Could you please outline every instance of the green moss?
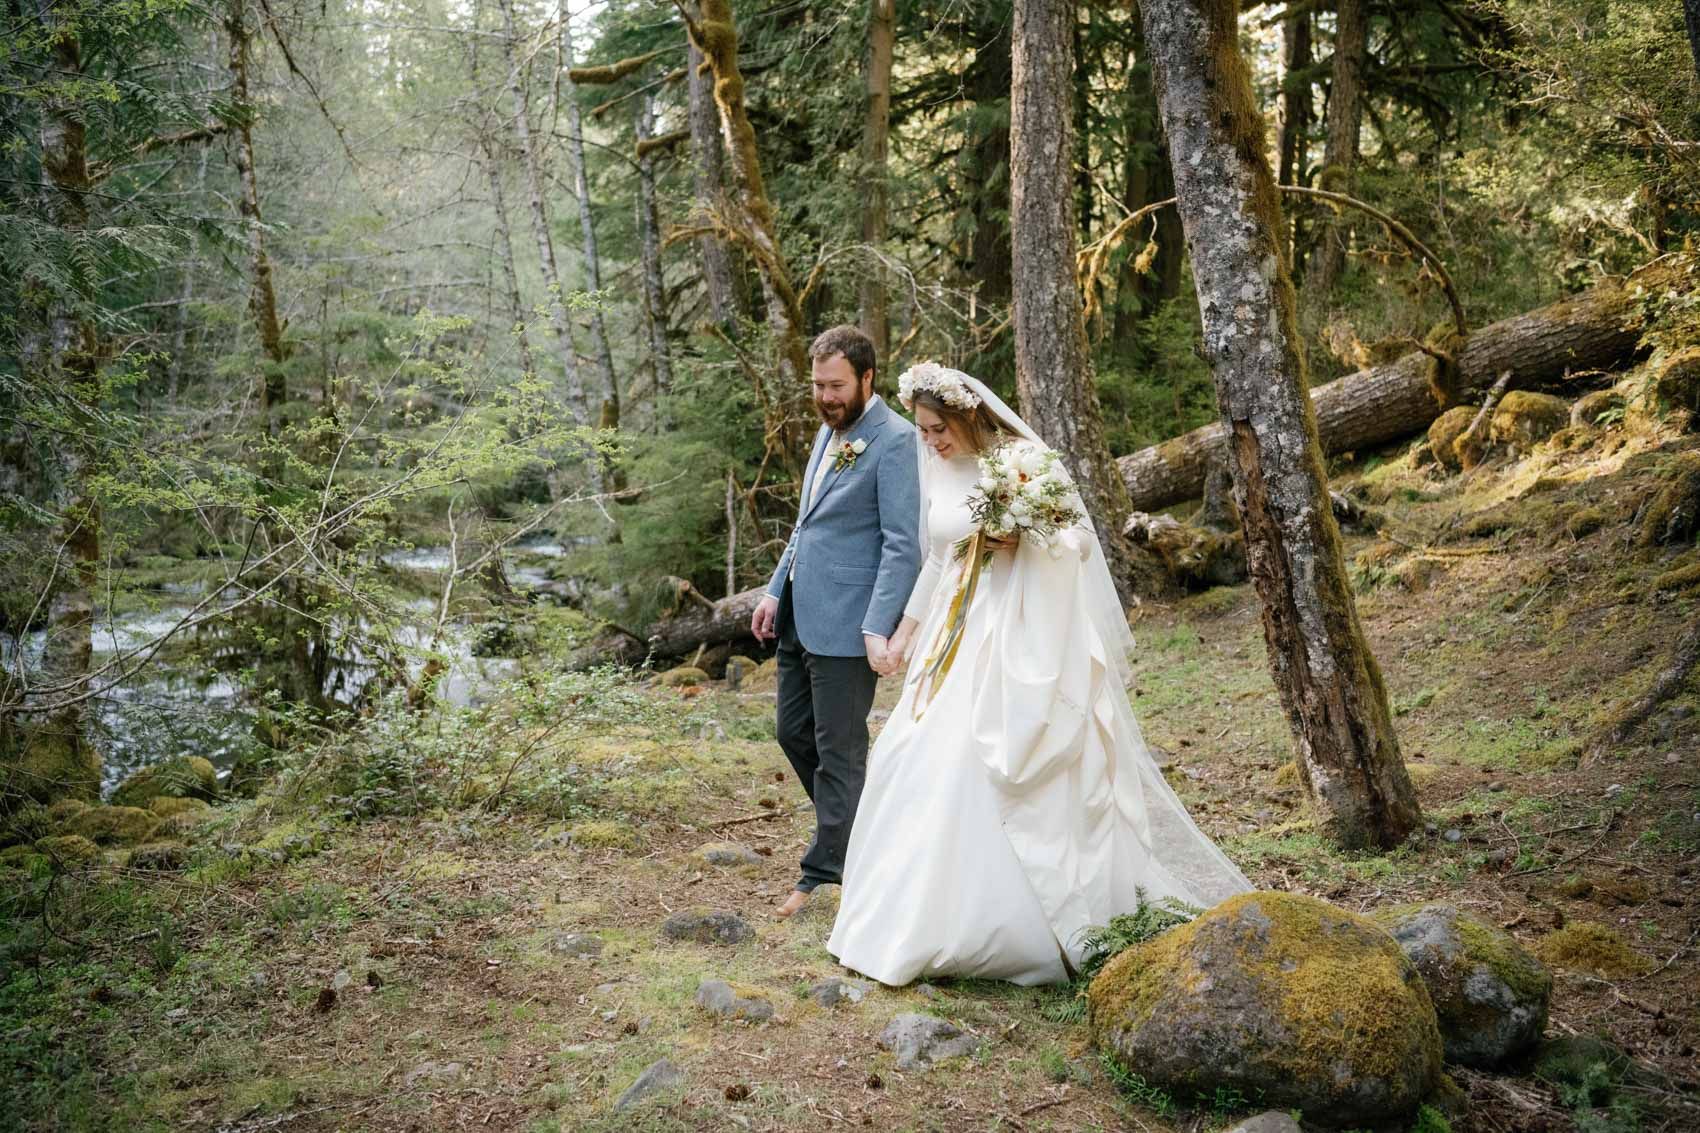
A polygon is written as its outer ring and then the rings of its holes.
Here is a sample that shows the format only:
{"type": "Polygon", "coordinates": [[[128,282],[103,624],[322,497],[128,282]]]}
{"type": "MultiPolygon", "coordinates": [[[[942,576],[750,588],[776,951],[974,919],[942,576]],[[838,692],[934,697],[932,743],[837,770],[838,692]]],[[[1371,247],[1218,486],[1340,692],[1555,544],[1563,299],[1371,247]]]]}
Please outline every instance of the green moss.
{"type": "Polygon", "coordinates": [[[100,845],[128,845],[149,841],[158,829],[159,820],[149,811],[134,807],[110,806],[90,807],[62,825],[63,832],[82,836],[100,845]]]}
{"type": "Polygon", "coordinates": [[[1653,581],[1653,589],[1657,591],[1679,591],[1700,584],[1700,560],[1668,571],[1657,576],[1653,581]]]}
{"type": "Polygon", "coordinates": [[[78,835],[56,835],[40,839],[35,845],[35,850],[51,859],[59,866],[73,866],[99,860],[103,853],[93,841],[78,835]]]}
{"type": "Polygon", "coordinates": [[[667,687],[683,687],[708,683],[711,679],[705,671],[699,668],[685,666],[666,671],[658,676],[657,683],[667,687]]]}
{"type": "Polygon", "coordinates": [[[142,768],[132,775],[114,791],[110,801],[117,806],[145,807],[157,797],[190,797],[210,800],[216,797],[218,786],[216,769],[207,759],[197,756],[183,756],[142,768]]]}
{"type": "Polygon", "coordinates": [[[1601,529],[1608,521],[1610,517],[1605,510],[1597,507],[1581,507],[1569,514],[1565,521],[1565,530],[1571,537],[1580,539],[1601,529]]]}
{"type": "Polygon", "coordinates": [[[1188,614],[1201,617],[1214,617],[1219,616],[1231,610],[1238,604],[1241,592],[1238,588],[1225,586],[1214,586],[1202,592],[1186,597],[1177,605],[1188,614]]]}
{"type": "Polygon", "coordinates": [[[1431,423],[1428,432],[1429,445],[1435,457],[1443,466],[1452,471],[1458,471],[1462,465],[1454,445],[1472,422],[1478,412],[1477,408],[1469,406],[1458,406],[1447,410],[1431,423]]]}
{"type": "Polygon", "coordinates": [[[615,820],[589,820],[573,824],[568,833],[574,845],[584,848],[612,848],[629,849],[636,846],[638,840],[636,832],[629,824],[615,820]]]}
{"type": "Polygon", "coordinates": [[[188,815],[193,816],[204,815],[211,811],[211,805],[203,799],[188,797],[179,797],[162,795],[149,800],[146,808],[156,816],[165,819],[188,815]]]}
{"type": "Polygon", "coordinates": [[[56,719],[29,730],[5,779],[6,792],[45,803],[67,798],[91,802],[99,800],[101,765],[98,754],[92,746],[83,740],[75,723],[56,719]]]}
{"type": "Polygon", "coordinates": [[[1605,926],[1595,922],[1573,921],[1542,939],[1533,949],[1540,958],[1555,967],[1595,974],[1607,979],[1642,974],[1654,966],[1648,958],[1630,948],[1620,936],[1605,926]]]}

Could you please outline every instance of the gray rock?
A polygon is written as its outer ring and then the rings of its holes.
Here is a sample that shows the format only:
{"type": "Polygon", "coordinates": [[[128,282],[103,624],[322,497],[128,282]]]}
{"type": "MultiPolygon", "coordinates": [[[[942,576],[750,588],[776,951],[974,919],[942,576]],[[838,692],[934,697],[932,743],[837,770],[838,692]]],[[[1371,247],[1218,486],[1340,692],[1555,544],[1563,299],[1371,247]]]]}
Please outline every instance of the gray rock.
{"type": "Polygon", "coordinates": [[[775,1010],[771,1002],[761,997],[740,997],[727,982],[716,980],[707,980],[700,984],[695,997],[697,1007],[716,1015],[753,1022],[765,1022],[774,1016],[775,1010]]]}
{"type": "Polygon", "coordinates": [[[460,1082],[465,1076],[465,1068],[461,1062],[438,1062],[432,1061],[423,1063],[410,1070],[403,1076],[402,1083],[404,1087],[410,1088],[420,1084],[440,1084],[460,1082]]]}
{"type": "Polygon", "coordinates": [[[746,657],[739,655],[733,655],[727,659],[724,675],[725,681],[729,689],[736,690],[740,688],[746,678],[755,673],[758,668],[758,663],[746,657]]]}
{"type": "Polygon", "coordinates": [[[1287,1112],[1270,1110],[1251,1117],[1232,1127],[1227,1133],[1302,1133],[1302,1127],[1287,1112]]]}
{"type": "Polygon", "coordinates": [[[1290,893],[1256,892],[1239,895],[1111,960],[1090,986],[1092,1037],[1100,1050],[1154,1086],[1186,1095],[1221,1086],[1273,1108],[1298,1109],[1320,1125],[1351,1126],[1390,1123],[1413,1113],[1441,1079],[1442,1044],[1435,1012],[1415,966],[1390,936],[1374,922],[1313,897],[1290,893]]]}
{"type": "Polygon", "coordinates": [[[1520,1056],[1539,1042],[1547,1020],[1552,981],[1544,966],[1507,934],[1442,902],[1397,907],[1377,912],[1372,918],[1388,930],[1419,971],[1435,1007],[1448,1061],[1483,1069],[1492,1069],[1520,1056]]]}
{"type": "Polygon", "coordinates": [[[662,925],[662,935],[668,940],[706,944],[735,945],[753,937],[754,932],[745,921],[735,913],[720,911],[684,910],[671,916],[662,925]]]}
{"type": "Polygon", "coordinates": [[[939,1017],[918,1013],[906,1013],[893,1018],[878,1037],[876,1045],[897,1055],[897,1067],[901,1070],[921,1069],[946,1059],[971,1055],[981,1047],[981,1040],[939,1017]]]}
{"type": "Polygon", "coordinates": [[[655,1094],[681,1086],[685,1083],[685,1076],[682,1070],[665,1057],[651,1064],[638,1077],[617,1099],[613,1108],[616,1112],[623,1111],[646,1100],[655,1094]]]}
{"type": "Polygon", "coordinates": [[[809,997],[822,1007],[831,1008],[843,1002],[854,1004],[861,1002],[871,990],[871,986],[865,982],[832,977],[818,982],[810,989],[809,997]]]}
{"type": "Polygon", "coordinates": [[[591,958],[599,956],[603,952],[604,942],[598,935],[587,933],[565,933],[556,937],[553,943],[554,950],[559,953],[577,958],[591,958]]]}
{"type": "Polygon", "coordinates": [[[720,866],[759,865],[764,861],[751,847],[735,842],[711,842],[698,847],[694,852],[694,857],[708,864],[720,866]]]}

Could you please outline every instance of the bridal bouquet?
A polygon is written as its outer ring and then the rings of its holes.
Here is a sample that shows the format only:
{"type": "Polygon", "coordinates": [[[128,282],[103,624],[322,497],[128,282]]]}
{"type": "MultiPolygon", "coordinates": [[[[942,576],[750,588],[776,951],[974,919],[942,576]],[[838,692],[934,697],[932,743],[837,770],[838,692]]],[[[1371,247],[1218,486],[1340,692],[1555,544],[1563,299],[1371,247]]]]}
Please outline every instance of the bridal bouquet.
{"type": "MultiPolygon", "coordinates": [[[[1085,510],[1055,451],[1016,443],[989,451],[979,457],[981,477],[968,499],[969,510],[981,534],[992,539],[1024,538],[1046,548],[1055,534],[1082,521],[1085,510]]],[[[970,536],[956,543],[956,558],[966,557],[976,536],[970,536]]]]}

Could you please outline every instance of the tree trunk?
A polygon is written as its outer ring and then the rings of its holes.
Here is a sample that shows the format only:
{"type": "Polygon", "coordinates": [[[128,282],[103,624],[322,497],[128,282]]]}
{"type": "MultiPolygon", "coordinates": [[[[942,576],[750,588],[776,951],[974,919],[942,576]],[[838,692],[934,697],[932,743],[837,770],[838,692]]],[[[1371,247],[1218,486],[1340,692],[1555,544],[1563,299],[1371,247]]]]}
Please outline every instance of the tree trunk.
{"type": "Polygon", "coordinates": [[[1134,559],[1122,533],[1130,508],[1104,435],[1075,269],[1077,248],[1070,194],[1060,189],[1071,183],[1074,0],[1015,0],[1012,37],[1011,168],[1015,335],[1018,393],[1024,417],[1064,459],[1098,528],[1100,542],[1119,589],[1130,587],[1134,559]]]}
{"type": "MultiPolygon", "coordinates": [[[[1388,443],[1424,430],[1446,407],[1476,402],[1504,370],[1514,370],[1514,386],[1521,389],[1575,389],[1570,373],[1614,369],[1634,357],[1646,322],[1633,288],[1617,280],[1539,309],[1500,321],[1474,332],[1455,353],[1456,369],[1444,383],[1436,379],[1446,371],[1418,350],[1390,363],[1338,379],[1311,391],[1323,450],[1330,455],[1388,443]]],[[[1153,511],[1199,496],[1211,460],[1225,458],[1227,429],[1217,422],[1118,460],[1134,510],[1153,511]]]]}
{"type": "Polygon", "coordinates": [[[1684,14],[1697,83],[1700,83],[1700,0],[1683,0],[1684,14]]]}
{"type": "Polygon", "coordinates": [[[981,22],[972,27],[976,45],[975,55],[963,78],[973,105],[961,179],[972,219],[967,266],[970,277],[977,285],[976,298],[980,304],[1007,306],[1013,291],[1011,242],[1008,217],[1010,208],[1010,135],[1008,103],[1012,80],[1011,42],[1007,26],[999,19],[981,22]]]}
{"type": "Polygon", "coordinates": [[[514,257],[511,228],[496,152],[488,136],[484,135],[480,138],[496,224],[496,241],[507,295],[522,372],[533,375],[536,371],[526,326],[526,312],[520,291],[514,257]]]}
{"type": "MultiPolygon", "coordinates": [[[[592,213],[581,115],[569,69],[573,66],[573,45],[570,21],[565,0],[560,0],[557,11],[558,25],[558,81],[564,83],[569,157],[573,168],[574,185],[583,240],[584,272],[586,289],[592,292],[601,292],[600,263],[592,213]]],[[[617,420],[620,414],[620,392],[601,306],[595,303],[590,310],[592,345],[605,379],[605,398],[611,405],[612,416],[617,420]]]]}
{"type": "MultiPolygon", "coordinates": [[[[865,75],[866,98],[862,152],[862,240],[873,249],[883,252],[888,230],[887,162],[894,35],[894,0],[869,0],[868,41],[865,75]]],[[[873,341],[882,364],[890,351],[884,265],[875,255],[860,283],[860,325],[873,341]]]]}
{"type": "MultiPolygon", "coordinates": [[[[542,186],[539,155],[534,147],[515,43],[512,0],[499,0],[503,21],[503,48],[507,71],[506,82],[513,105],[513,129],[526,179],[533,232],[537,244],[545,287],[548,294],[549,314],[566,386],[566,403],[576,425],[596,427],[598,421],[591,411],[572,339],[571,324],[565,304],[565,296],[557,265],[542,186]]],[[[586,462],[594,491],[601,491],[600,462],[593,460],[586,462]]]]}
{"type": "MultiPolygon", "coordinates": [[[[1282,185],[1310,185],[1307,169],[1309,136],[1312,117],[1312,94],[1310,77],[1306,73],[1311,65],[1311,12],[1307,9],[1296,11],[1290,8],[1283,22],[1282,54],[1283,58],[1283,79],[1278,181],[1282,185]]],[[[1301,269],[1296,256],[1302,245],[1296,210],[1287,236],[1296,274],[1301,269]]]]}
{"type": "MultiPolygon", "coordinates": [[[[481,153],[491,195],[491,203],[496,223],[496,241],[522,372],[535,375],[536,371],[526,326],[527,316],[519,286],[513,248],[512,230],[501,174],[500,150],[494,139],[493,125],[487,113],[481,111],[472,123],[481,153]]],[[[474,87],[480,88],[479,48],[482,37],[475,34],[471,39],[470,56],[470,69],[474,87]]],[[[475,7],[474,22],[478,18],[475,7]]]]}
{"type": "Polygon", "coordinates": [[[680,7],[692,40],[704,54],[715,77],[714,94],[736,191],[731,203],[738,234],[756,262],[762,281],[778,367],[777,396],[767,398],[767,440],[792,476],[800,476],[804,457],[799,419],[810,371],[805,323],[780,242],[776,216],[767,195],[754,130],[746,113],[744,80],[739,65],[737,32],[729,0],[703,0],[699,17],[680,7]]]}
{"type": "Polygon", "coordinates": [[[1224,423],[1229,430],[1235,501],[1241,513],[1251,575],[1260,600],[1272,674],[1294,737],[1300,773],[1333,841],[1344,847],[1395,846],[1420,825],[1421,812],[1397,745],[1385,685],[1360,625],[1327,490],[1322,454],[1306,384],[1288,268],[1280,246],[1280,207],[1248,70],[1238,48],[1238,0],[1141,0],[1185,230],[1201,306],[1205,354],[1211,363],[1224,423]]]}
{"type": "Polygon", "coordinates": [[[581,669],[609,663],[628,664],[640,661],[648,654],[667,658],[687,655],[701,645],[713,645],[736,641],[753,640],[750,633],[751,614],[765,593],[765,587],[757,587],[730,596],[710,605],[686,599],[677,614],[654,623],[643,631],[644,642],[640,643],[628,636],[610,637],[587,647],[568,660],[568,668],[581,669]]]}
{"type": "MultiPolygon", "coordinates": [[[[1125,119],[1122,205],[1128,214],[1173,196],[1173,176],[1166,144],[1163,138],[1142,27],[1136,10],[1132,15],[1135,51],[1129,68],[1125,119]]],[[[1139,319],[1151,313],[1158,303],[1177,297],[1181,288],[1184,242],[1179,215],[1173,209],[1157,211],[1148,230],[1157,247],[1147,274],[1136,270],[1137,252],[1124,259],[1118,281],[1113,340],[1118,351],[1131,347],[1139,319]]],[[[1135,233],[1134,244],[1147,233],[1135,233]]]]}
{"type": "Polygon", "coordinates": [[[636,99],[635,131],[640,179],[638,211],[642,258],[644,313],[650,341],[650,355],[656,393],[659,399],[670,392],[672,383],[672,367],[667,331],[667,319],[654,168],[654,154],[643,145],[650,138],[654,107],[653,95],[643,94],[636,99]]]}
{"type": "MultiPolygon", "coordinates": [[[[694,191],[698,210],[706,215],[714,215],[724,189],[723,150],[718,128],[718,113],[713,99],[711,78],[703,74],[704,56],[694,43],[688,42],[687,74],[689,123],[694,161],[694,191]]],[[[702,235],[697,240],[710,318],[714,324],[729,332],[735,324],[738,307],[731,254],[725,243],[717,235],[702,235]]]]}
{"type": "MultiPolygon", "coordinates": [[[[95,473],[93,443],[80,431],[62,451],[65,503],[59,523],[59,552],[42,662],[43,676],[66,692],[75,692],[66,685],[86,679],[91,669],[93,613],[103,517],[101,506],[90,485],[95,473]]],[[[56,227],[74,237],[90,229],[90,178],[84,113],[76,87],[83,70],[76,5],[48,4],[41,15],[52,30],[53,69],[71,93],[55,93],[42,103],[40,122],[41,169],[51,190],[46,196],[47,212],[56,227]]],[[[95,417],[101,344],[95,323],[56,299],[47,313],[48,334],[38,361],[48,369],[44,384],[61,387],[75,404],[95,417]]],[[[44,737],[83,752],[89,747],[80,705],[60,710],[42,725],[44,737]]],[[[93,419],[78,423],[91,432],[97,425],[93,419]]]]}
{"type": "MultiPolygon", "coordinates": [[[[1337,21],[1327,114],[1325,153],[1320,188],[1349,195],[1353,193],[1357,163],[1367,49],[1368,17],[1366,0],[1337,0],[1337,21]]],[[[1348,227],[1339,217],[1331,215],[1324,223],[1306,288],[1325,307],[1345,266],[1348,227]]]]}
{"type": "Polygon", "coordinates": [[[267,362],[262,371],[260,405],[262,432],[274,436],[278,427],[276,416],[287,398],[286,378],[283,367],[287,357],[277,310],[270,260],[265,247],[252,137],[253,105],[249,89],[249,38],[245,20],[246,0],[231,0],[225,25],[230,40],[228,65],[232,81],[232,99],[237,110],[235,158],[241,189],[239,207],[246,231],[251,271],[250,306],[267,362]]]}

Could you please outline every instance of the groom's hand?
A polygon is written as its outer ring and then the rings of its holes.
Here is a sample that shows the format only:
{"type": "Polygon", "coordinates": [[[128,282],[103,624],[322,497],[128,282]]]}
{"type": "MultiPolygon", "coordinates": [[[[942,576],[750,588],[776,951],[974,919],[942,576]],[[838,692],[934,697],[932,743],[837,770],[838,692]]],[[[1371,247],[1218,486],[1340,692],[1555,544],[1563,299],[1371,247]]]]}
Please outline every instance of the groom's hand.
{"type": "Polygon", "coordinates": [[[879,675],[888,676],[896,671],[896,665],[892,663],[888,646],[888,639],[874,634],[863,634],[868,664],[879,675]]]}
{"type": "Polygon", "coordinates": [[[751,622],[751,633],[760,641],[768,641],[773,639],[775,635],[774,629],[779,601],[770,595],[766,595],[759,602],[752,615],[751,622]]]}

